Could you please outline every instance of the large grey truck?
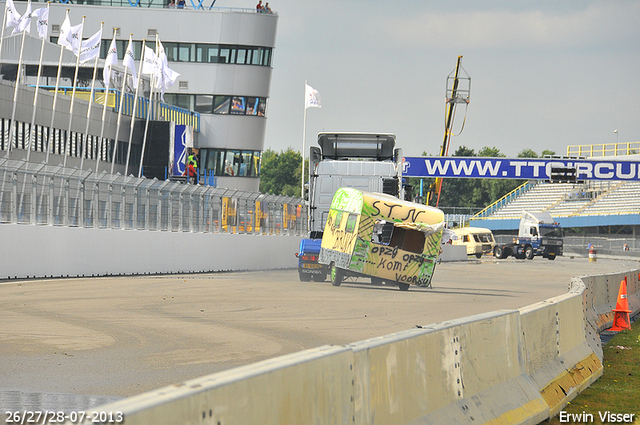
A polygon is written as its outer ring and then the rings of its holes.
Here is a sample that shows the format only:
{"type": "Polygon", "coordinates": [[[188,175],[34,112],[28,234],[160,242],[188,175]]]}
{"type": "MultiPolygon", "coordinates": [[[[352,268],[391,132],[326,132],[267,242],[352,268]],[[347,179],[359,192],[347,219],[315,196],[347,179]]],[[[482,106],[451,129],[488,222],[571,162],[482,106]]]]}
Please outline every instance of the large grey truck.
{"type": "Polygon", "coordinates": [[[318,133],[317,146],[310,146],[309,167],[309,182],[305,197],[309,211],[309,233],[307,238],[302,239],[297,253],[299,277],[301,281],[325,281],[329,269],[318,262],[322,238],[332,199],[338,188],[349,187],[368,192],[385,193],[404,200],[405,191],[402,182],[402,150],[396,147],[396,138],[394,134],[382,133],[318,133]]]}

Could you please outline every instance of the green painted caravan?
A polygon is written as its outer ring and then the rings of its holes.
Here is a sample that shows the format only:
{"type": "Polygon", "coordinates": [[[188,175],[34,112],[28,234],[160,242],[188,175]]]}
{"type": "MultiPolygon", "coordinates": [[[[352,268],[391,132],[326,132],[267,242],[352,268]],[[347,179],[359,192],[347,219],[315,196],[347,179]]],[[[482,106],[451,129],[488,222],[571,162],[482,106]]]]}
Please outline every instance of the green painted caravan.
{"type": "Polygon", "coordinates": [[[352,188],[342,188],[337,190],[332,200],[322,240],[319,262],[330,267],[332,285],[339,286],[348,276],[369,277],[373,283],[394,283],[402,290],[408,290],[411,284],[426,287],[430,287],[438,256],[441,251],[441,240],[444,227],[444,215],[442,211],[432,207],[401,200],[386,194],[365,192],[352,188]]]}

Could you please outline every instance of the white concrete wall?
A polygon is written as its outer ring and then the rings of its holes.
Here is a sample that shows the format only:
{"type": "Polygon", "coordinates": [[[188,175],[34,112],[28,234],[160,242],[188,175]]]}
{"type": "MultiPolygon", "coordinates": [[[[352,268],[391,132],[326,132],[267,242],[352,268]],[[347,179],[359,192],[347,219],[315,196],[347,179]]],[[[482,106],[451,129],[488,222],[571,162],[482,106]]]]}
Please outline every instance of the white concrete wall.
{"type": "Polygon", "coordinates": [[[298,267],[294,254],[299,248],[300,237],[290,236],[173,232],[99,229],[11,224],[0,224],[0,279],[7,278],[140,274],[277,269],[298,267]]]}

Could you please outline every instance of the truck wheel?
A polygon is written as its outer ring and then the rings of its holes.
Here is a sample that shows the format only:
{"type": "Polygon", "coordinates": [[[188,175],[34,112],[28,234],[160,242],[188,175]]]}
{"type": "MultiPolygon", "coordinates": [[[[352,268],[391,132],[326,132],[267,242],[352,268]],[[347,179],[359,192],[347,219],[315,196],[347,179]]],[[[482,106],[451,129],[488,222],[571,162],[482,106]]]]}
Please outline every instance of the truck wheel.
{"type": "Polygon", "coordinates": [[[308,282],[311,280],[311,276],[312,275],[308,274],[299,273],[299,280],[302,282],[308,282]]]}
{"type": "Polygon", "coordinates": [[[499,259],[503,259],[506,258],[505,253],[503,247],[499,246],[496,246],[494,249],[494,257],[499,259]]]}
{"type": "Polygon", "coordinates": [[[477,253],[475,254],[478,259],[480,259],[482,257],[482,253],[477,253]]]}
{"type": "Polygon", "coordinates": [[[333,286],[340,286],[344,276],[344,271],[336,266],[334,262],[331,265],[331,282],[333,286]]]}
{"type": "Polygon", "coordinates": [[[526,259],[531,260],[534,258],[534,252],[532,247],[531,246],[527,246],[525,249],[525,255],[526,259]]]}
{"type": "Polygon", "coordinates": [[[411,284],[398,282],[397,284],[399,288],[400,291],[407,291],[409,289],[410,285],[411,284]]]}
{"type": "Polygon", "coordinates": [[[548,257],[549,260],[555,260],[556,256],[555,254],[550,254],[548,257]]]}

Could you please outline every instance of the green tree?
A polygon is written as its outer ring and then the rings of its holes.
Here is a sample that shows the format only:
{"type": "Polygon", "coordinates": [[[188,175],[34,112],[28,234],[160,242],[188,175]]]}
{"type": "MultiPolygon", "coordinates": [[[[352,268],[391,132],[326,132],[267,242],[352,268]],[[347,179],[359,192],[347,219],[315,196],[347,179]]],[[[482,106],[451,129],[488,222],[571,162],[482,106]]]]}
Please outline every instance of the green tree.
{"type": "Polygon", "coordinates": [[[543,157],[547,155],[550,156],[554,156],[556,155],[555,151],[547,150],[543,150],[541,154],[541,157],[543,157]]]}
{"type": "Polygon", "coordinates": [[[538,156],[535,151],[534,151],[530,149],[524,149],[517,154],[517,157],[522,158],[538,158],[538,156]]]}
{"type": "Polygon", "coordinates": [[[301,187],[301,154],[289,148],[279,153],[269,149],[263,152],[261,161],[260,184],[259,190],[263,193],[300,197],[301,187]]]}

